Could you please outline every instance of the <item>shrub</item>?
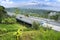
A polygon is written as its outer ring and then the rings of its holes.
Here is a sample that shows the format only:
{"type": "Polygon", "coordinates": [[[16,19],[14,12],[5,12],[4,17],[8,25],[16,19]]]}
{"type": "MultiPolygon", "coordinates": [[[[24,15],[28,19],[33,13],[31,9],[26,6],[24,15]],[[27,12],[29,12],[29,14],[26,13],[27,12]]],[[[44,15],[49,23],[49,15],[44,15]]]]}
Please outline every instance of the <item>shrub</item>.
{"type": "Polygon", "coordinates": [[[39,23],[34,21],[32,25],[32,28],[36,30],[39,29],[40,24],[39,23]]]}
{"type": "Polygon", "coordinates": [[[16,23],[16,19],[15,18],[11,18],[9,17],[4,19],[3,18],[2,23],[13,24],[11,23],[16,23]]]}
{"type": "Polygon", "coordinates": [[[6,33],[7,31],[7,29],[3,28],[2,30],[0,27],[0,34],[6,33]]]}
{"type": "Polygon", "coordinates": [[[17,40],[19,40],[20,35],[22,35],[22,32],[20,30],[22,29],[18,29],[17,32],[16,32],[12,35],[15,35],[17,40]]]}
{"type": "Polygon", "coordinates": [[[29,17],[29,15],[27,14],[24,15],[27,17],[29,17]]]}

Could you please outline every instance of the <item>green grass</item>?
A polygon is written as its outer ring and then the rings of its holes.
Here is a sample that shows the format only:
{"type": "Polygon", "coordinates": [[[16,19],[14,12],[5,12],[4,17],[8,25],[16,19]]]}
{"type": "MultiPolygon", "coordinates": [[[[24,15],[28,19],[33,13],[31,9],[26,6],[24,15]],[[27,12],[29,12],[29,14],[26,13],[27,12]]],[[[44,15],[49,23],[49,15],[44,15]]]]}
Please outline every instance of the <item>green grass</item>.
{"type": "Polygon", "coordinates": [[[0,40],[16,40],[16,38],[13,34],[13,32],[9,32],[11,33],[2,34],[2,36],[0,36],[0,40]]]}
{"type": "Polygon", "coordinates": [[[19,24],[15,23],[17,24],[0,24],[0,30],[7,30],[8,32],[11,31],[18,31],[16,30],[20,28],[21,29],[22,29],[26,26],[23,26],[19,24]]]}
{"type": "Polygon", "coordinates": [[[16,36],[14,35],[16,31],[17,32],[18,29],[22,29],[21,30],[23,29],[23,31],[21,31],[22,33],[19,38],[21,40],[60,40],[60,32],[57,32],[53,30],[46,30],[43,28],[38,29],[40,30],[35,30],[31,29],[31,31],[28,27],[28,29],[24,26],[20,24],[16,23],[17,24],[0,24],[0,40],[16,40],[16,36]],[[30,31],[27,31],[28,30],[30,31]]]}
{"type": "Polygon", "coordinates": [[[41,31],[38,30],[36,31],[31,31],[23,32],[22,36],[21,37],[22,40],[60,40],[60,32],[56,32],[52,30],[48,31],[46,31],[42,30],[44,31],[40,30],[41,31]]]}
{"type": "Polygon", "coordinates": [[[0,40],[16,40],[16,36],[14,34],[18,29],[22,29],[20,30],[25,29],[26,29],[26,27],[17,23],[15,24],[0,24],[0,40]]]}

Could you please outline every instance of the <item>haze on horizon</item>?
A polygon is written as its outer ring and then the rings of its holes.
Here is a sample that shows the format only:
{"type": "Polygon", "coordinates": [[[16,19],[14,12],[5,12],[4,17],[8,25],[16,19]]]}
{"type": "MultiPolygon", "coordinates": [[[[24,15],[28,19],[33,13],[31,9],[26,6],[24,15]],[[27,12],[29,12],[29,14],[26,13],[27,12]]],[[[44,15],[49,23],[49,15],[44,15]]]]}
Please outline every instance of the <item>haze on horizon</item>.
{"type": "Polygon", "coordinates": [[[44,9],[53,10],[60,11],[60,0],[0,0],[0,5],[1,5],[7,8],[16,7],[25,7],[34,8],[34,7],[40,9],[44,9]],[[30,6],[31,6],[32,7],[30,7],[30,6]]]}

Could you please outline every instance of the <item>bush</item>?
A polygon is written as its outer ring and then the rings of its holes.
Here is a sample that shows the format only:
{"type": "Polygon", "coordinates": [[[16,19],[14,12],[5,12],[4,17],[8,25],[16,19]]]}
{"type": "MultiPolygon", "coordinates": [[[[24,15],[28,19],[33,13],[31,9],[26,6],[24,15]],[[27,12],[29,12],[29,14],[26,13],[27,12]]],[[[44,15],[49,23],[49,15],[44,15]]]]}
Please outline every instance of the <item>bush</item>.
{"type": "Polygon", "coordinates": [[[7,31],[7,29],[3,28],[2,30],[0,27],[0,34],[6,33],[7,31]]]}
{"type": "Polygon", "coordinates": [[[24,15],[27,17],[29,17],[29,15],[27,14],[24,15]]]}
{"type": "Polygon", "coordinates": [[[15,18],[11,18],[9,17],[4,19],[3,18],[2,23],[13,24],[11,23],[16,23],[16,19],[15,18]]]}
{"type": "Polygon", "coordinates": [[[40,24],[39,23],[34,21],[32,25],[32,28],[36,30],[39,29],[40,24]]]}

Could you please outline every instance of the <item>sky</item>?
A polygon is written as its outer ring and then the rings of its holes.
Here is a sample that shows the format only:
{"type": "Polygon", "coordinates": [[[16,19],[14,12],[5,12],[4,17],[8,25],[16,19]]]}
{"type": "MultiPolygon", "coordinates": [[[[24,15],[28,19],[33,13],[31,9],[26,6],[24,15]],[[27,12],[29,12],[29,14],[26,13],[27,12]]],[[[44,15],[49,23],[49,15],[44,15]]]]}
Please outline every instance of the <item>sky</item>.
{"type": "MultiPolygon", "coordinates": [[[[28,5],[38,5],[38,4],[43,5],[44,4],[44,5],[47,5],[47,7],[45,9],[55,9],[55,10],[60,10],[60,0],[0,0],[0,5],[1,5],[7,8],[10,8],[10,7],[22,7],[22,6],[28,6],[28,5]],[[49,6],[49,7],[48,7],[49,6]]],[[[44,8],[43,8],[44,9],[44,8]]]]}

